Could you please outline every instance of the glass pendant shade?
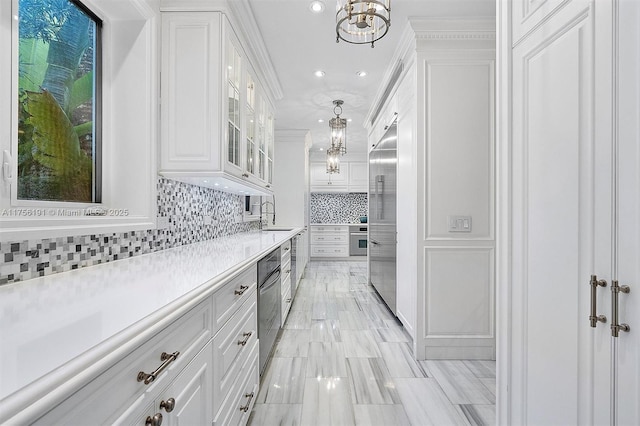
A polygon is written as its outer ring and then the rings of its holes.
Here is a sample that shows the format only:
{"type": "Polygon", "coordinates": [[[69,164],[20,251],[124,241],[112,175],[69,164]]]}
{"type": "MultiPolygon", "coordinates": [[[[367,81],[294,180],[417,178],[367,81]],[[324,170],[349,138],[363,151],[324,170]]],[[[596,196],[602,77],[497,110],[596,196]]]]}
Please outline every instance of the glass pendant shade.
{"type": "Polygon", "coordinates": [[[390,0],[338,0],[336,12],[336,42],[343,40],[349,43],[358,44],[370,44],[374,48],[374,42],[382,38],[388,32],[390,25],[390,0]]]}

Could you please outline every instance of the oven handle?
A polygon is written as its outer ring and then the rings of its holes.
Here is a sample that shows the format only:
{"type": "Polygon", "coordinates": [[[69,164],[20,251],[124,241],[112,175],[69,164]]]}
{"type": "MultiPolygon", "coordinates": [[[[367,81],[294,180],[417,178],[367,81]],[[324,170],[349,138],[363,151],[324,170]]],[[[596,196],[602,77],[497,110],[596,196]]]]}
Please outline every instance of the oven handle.
{"type": "Polygon", "coordinates": [[[355,233],[350,233],[351,236],[366,236],[369,234],[365,233],[361,233],[357,232],[359,233],[353,232],[355,233]]]}

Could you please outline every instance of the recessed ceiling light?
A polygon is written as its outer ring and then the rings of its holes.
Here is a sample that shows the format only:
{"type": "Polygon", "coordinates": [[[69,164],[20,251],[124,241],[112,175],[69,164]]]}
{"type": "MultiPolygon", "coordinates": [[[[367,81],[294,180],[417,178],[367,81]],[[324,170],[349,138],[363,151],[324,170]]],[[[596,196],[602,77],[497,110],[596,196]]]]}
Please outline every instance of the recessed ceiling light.
{"type": "Polygon", "coordinates": [[[214,183],[214,186],[219,186],[219,183],[215,182],[217,183],[214,183]]]}
{"type": "Polygon", "coordinates": [[[318,0],[315,0],[311,2],[310,1],[309,8],[313,13],[320,13],[324,11],[325,6],[323,2],[318,0]]]}
{"type": "Polygon", "coordinates": [[[323,151],[323,148],[319,148],[320,151],[323,151]]]}
{"type": "Polygon", "coordinates": [[[360,71],[356,72],[356,74],[358,77],[364,77],[368,74],[367,73],[366,71],[360,71]]]}
{"type": "Polygon", "coordinates": [[[320,123],[324,123],[324,120],[322,119],[318,119],[319,124],[320,123]]]}
{"type": "Polygon", "coordinates": [[[353,119],[349,118],[348,117],[347,122],[352,122],[352,120],[353,119]]]}
{"type": "Polygon", "coordinates": [[[323,77],[325,74],[325,72],[321,70],[318,70],[314,72],[314,75],[317,77],[323,77]]]}

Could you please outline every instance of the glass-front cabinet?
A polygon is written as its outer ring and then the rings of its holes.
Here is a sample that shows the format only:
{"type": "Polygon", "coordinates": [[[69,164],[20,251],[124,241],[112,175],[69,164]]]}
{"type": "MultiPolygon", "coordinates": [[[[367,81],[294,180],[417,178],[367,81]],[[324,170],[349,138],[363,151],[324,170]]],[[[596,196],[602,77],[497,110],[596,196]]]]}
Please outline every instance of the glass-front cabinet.
{"type": "Polygon", "coordinates": [[[159,173],[169,178],[237,193],[270,195],[273,155],[273,110],[269,95],[264,86],[260,70],[254,67],[243,46],[224,13],[214,12],[162,12],[162,83],[161,87],[162,107],[161,161],[159,173]]]}

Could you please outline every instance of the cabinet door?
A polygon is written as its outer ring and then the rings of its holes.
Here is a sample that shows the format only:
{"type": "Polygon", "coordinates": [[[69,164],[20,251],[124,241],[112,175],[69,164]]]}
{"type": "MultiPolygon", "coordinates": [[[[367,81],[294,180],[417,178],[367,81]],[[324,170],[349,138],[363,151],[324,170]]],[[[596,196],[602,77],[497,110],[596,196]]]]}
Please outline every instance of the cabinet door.
{"type": "Polygon", "coordinates": [[[242,73],[242,60],[238,46],[231,36],[232,31],[230,30],[226,32],[229,38],[226,42],[226,96],[227,125],[226,134],[226,139],[227,153],[226,157],[225,170],[235,175],[242,176],[241,157],[242,153],[241,148],[243,145],[241,127],[241,95],[242,73]]]}
{"type": "Polygon", "coordinates": [[[162,13],[162,75],[161,94],[162,98],[161,121],[161,170],[220,170],[224,153],[220,152],[219,141],[224,133],[221,126],[226,126],[218,100],[222,95],[221,84],[223,80],[220,64],[222,60],[222,43],[216,38],[221,32],[221,15],[217,13],[173,13],[162,13]]]}
{"type": "Polygon", "coordinates": [[[346,192],[348,183],[348,172],[349,168],[347,163],[341,165],[340,173],[334,173],[330,174],[326,172],[326,163],[322,162],[310,163],[310,174],[311,192],[346,192]]]}
{"type": "Polygon", "coordinates": [[[256,84],[252,75],[247,71],[246,80],[246,94],[245,111],[246,115],[245,120],[245,138],[246,150],[244,163],[245,177],[248,177],[256,174],[256,157],[257,153],[256,140],[256,84]]]}
{"type": "Polygon", "coordinates": [[[156,400],[155,410],[163,415],[163,425],[173,426],[183,425],[202,425],[211,424],[213,418],[212,401],[213,352],[211,341],[205,347],[180,374],[173,383],[166,388],[156,400]]]}
{"type": "Polygon", "coordinates": [[[350,162],[349,165],[349,192],[367,192],[368,188],[368,164],[365,162],[350,162]]]}

